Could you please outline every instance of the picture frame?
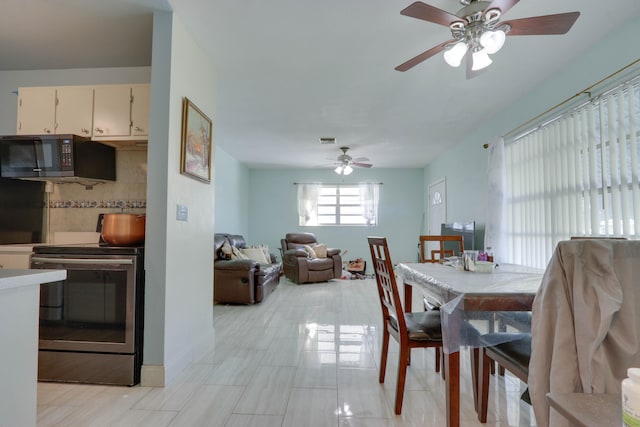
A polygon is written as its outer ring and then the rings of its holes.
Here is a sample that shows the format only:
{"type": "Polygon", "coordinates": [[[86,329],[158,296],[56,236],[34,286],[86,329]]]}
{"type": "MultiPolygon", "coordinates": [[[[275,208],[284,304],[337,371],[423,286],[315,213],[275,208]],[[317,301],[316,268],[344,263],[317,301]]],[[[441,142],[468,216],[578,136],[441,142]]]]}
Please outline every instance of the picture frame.
{"type": "Polygon", "coordinates": [[[212,120],[205,114],[192,102],[184,96],[182,108],[182,124],[180,173],[195,179],[209,184],[211,180],[212,150],[212,131],[213,129],[212,120]]]}

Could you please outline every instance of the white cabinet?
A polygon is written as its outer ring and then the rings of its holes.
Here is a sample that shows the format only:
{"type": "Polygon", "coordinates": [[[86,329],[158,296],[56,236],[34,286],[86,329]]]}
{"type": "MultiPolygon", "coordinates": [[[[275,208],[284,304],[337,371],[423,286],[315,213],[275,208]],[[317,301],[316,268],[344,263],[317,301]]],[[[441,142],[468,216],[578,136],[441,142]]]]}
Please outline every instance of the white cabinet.
{"type": "Polygon", "coordinates": [[[55,133],[60,134],[73,134],[90,137],[91,133],[93,116],[93,100],[94,94],[93,87],[89,86],[67,86],[56,88],[56,124],[55,133]]]}
{"type": "Polygon", "coordinates": [[[55,133],[55,117],[56,87],[27,87],[25,88],[19,88],[18,99],[17,131],[17,135],[42,134],[55,133]]]}
{"type": "Polygon", "coordinates": [[[129,136],[131,128],[131,86],[116,85],[112,86],[108,86],[98,86],[94,87],[94,107],[93,114],[94,120],[93,135],[97,137],[118,136],[129,136]]]}
{"type": "Polygon", "coordinates": [[[150,84],[141,84],[139,85],[133,85],[131,88],[132,99],[131,104],[131,135],[138,136],[148,136],[150,105],[150,84]]]}
{"type": "Polygon", "coordinates": [[[19,88],[17,134],[23,135],[32,134],[73,134],[90,137],[97,141],[137,141],[146,140],[148,135],[150,99],[150,84],[131,84],[129,85],[68,86],[52,87],[29,87],[19,88]]]}

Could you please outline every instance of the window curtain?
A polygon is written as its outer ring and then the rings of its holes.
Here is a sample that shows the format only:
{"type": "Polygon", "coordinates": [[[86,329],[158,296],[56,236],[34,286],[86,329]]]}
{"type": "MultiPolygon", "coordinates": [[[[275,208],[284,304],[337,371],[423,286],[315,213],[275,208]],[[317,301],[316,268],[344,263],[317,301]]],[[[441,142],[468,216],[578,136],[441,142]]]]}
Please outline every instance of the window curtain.
{"type": "Polygon", "coordinates": [[[378,224],[378,214],[379,192],[379,184],[375,183],[363,183],[359,185],[360,189],[360,196],[361,214],[367,222],[367,225],[378,224]]]}
{"type": "Polygon", "coordinates": [[[627,83],[581,107],[505,146],[504,157],[506,180],[505,191],[506,207],[506,262],[510,262],[544,268],[549,260],[558,241],[575,236],[605,236],[640,237],[640,203],[638,126],[640,125],[640,91],[637,83],[627,83]]]}
{"type": "Polygon", "coordinates": [[[504,226],[504,219],[506,216],[506,209],[505,188],[506,184],[504,154],[504,138],[497,138],[489,143],[488,170],[488,187],[487,212],[485,226],[485,248],[493,250],[495,262],[501,262],[507,258],[506,253],[507,244],[506,241],[506,229],[504,226]]]}
{"type": "Polygon", "coordinates": [[[313,225],[317,223],[318,200],[322,186],[319,184],[298,184],[298,205],[299,225],[313,225]]]}

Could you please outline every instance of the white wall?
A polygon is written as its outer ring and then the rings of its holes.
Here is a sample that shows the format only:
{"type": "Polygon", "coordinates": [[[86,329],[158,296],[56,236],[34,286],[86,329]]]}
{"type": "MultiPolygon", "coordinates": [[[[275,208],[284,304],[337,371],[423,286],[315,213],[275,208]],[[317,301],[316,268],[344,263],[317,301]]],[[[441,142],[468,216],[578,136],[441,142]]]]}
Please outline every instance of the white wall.
{"type": "Polygon", "coordinates": [[[142,83],[148,83],[150,79],[151,67],[130,67],[128,68],[103,68],[81,69],[0,71],[0,135],[12,135],[16,133],[17,115],[17,97],[15,93],[19,87],[38,86],[80,85],[117,84],[142,83]]]}
{"type": "Polygon", "coordinates": [[[181,117],[183,97],[187,97],[212,119],[215,115],[214,67],[208,56],[193,40],[178,17],[169,12],[155,12],[154,19],[150,132],[148,154],[148,192],[146,252],[146,291],[144,364],[142,374],[142,384],[159,385],[167,383],[190,362],[198,360],[213,344],[212,312],[213,308],[213,264],[214,185],[200,182],[180,174],[181,117]],[[186,205],[189,210],[188,222],[176,221],[176,204],[186,205]]]}
{"type": "Polygon", "coordinates": [[[216,193],[215,200],[215,232],[220,233],[240,234],[248,238],[249,220],[249,195],[250,191],[249,182],[249,169],[232,157],[219,147],[215,149],[215,171],[214,184],[216,193]]]}

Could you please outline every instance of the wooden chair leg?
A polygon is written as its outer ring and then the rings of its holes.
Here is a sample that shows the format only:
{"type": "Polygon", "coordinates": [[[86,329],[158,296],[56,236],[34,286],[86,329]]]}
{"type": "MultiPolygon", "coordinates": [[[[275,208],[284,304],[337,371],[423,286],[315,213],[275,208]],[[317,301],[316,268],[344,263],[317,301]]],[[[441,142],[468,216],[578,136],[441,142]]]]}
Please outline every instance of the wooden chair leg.
{"type": "Polygon", "coordinates": [[[479,378],[479,382],[477,391],[478,395],[477,409],[478,418],[481,423],[485,423],[487,419],[488,396],[490,376],[490,366],[494,365],[493,361],[488,357],[482,348],[480,352],[479,378]]]}
{"type": "Polygon", "coordinates": [[[470,352],[471,373],[472,379],[473,399],[476,412],[478,411],[478,387],[479,367],[479,363],[481,363],[481,359],[479,358],[480,352],[479,348],[472,348],[470,352]]]}
{"type": "Polygon", "coordinates": [[[408,364],[408,354],[411,350],[407,347],[402,347],[401,345],[398,363],[397,388],[396,386],[395,413],[396,414],[401,414],[406,377],[406,373],[408,364]]]}
{"type": "Polygon", "coordinates": [[[447,423],[448,427],[460,427],[460,366],[459,364],[460,352],[454,352],[445,356],[445,367],[447,380],[446,381],[447,405],[446,409],[447,423]]]}
{"type": "Polygon", "coordinates": [[[380,365],[379,382],[384,384],[385,377],[387,360],[389,341],[390,335],[386,328],[383,332],[383,339],[381,351],[381,360],[380,365]]]}
{"type": "Polygon", "coordinates": [[[441,366],[440,362],[441,356],[441,351],[440,347],[434,347],[435,353],[435,372],[440,372],[441,366]]]}

